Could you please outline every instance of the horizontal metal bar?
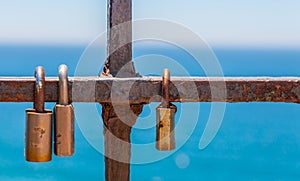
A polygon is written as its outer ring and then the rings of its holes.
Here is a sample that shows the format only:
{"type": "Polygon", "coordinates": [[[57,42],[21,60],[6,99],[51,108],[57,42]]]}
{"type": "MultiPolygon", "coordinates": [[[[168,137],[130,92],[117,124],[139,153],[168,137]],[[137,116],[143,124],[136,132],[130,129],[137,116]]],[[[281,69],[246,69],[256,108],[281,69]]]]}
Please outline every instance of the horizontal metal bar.
{"type": "MultiPolygon", "coordinates": [[[[285,102],[300,103],[300,77],[171,77],[170,98],[170,102],[285,102]],[[226,91],[226,95],[221,92],[226,91]]],[[[84,77],[69,77],[69,99],[73,102],[107,102],[130,103],[134,104],[154,102],[161,102],[161,77],[118,78],[84,77]]],[[[34,87],[35,79],[23,77],[0,77],[0,102],[34,102],[34,87]]],[[[58,78],[46,78],[45,89],[45,102],[58,102],[58,78]]]]}

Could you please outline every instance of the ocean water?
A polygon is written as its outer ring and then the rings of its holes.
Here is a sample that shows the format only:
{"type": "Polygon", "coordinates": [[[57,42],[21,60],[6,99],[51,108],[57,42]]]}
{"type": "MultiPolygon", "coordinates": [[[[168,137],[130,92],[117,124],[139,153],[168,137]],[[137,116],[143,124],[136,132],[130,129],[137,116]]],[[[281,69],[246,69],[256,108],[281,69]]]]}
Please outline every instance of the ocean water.
{"type": "MultiPolygon", "coordinates": [[[[147,164],[136,164],[131,166],[131,180],[136,181],[228,180],[300,180],[300,106],[292,103],[241,103],[227,104],[222,124],[214,140],[203,150],[199,150],[199,141],[211,111],[211,103],[205,103],[195,104],[187,103],[182,105],[177,104],[180,111],[185,105],[185,114],[199,109],[199,115],[193,116],[176,115],[176,122],[196,122],[195,128],[190,134],[187,141],[182,147],[165,159],[147,164]]],[[[78,125],[76,123],[76,152],[74,156],[69,158],[60,158],[53,156],[53,161],[48,163],[29,163],[24,160],[24,149],[25,109],[31,107],[33,103],[0,103],[0,180],[104,180],[104,157],[88,143],[78,125]]],[[[213,48],[225,76],[300,76],[300,50],[278,49],[213,48]]],[[[84,47],[42,46],[4,46],[0,46],[0,76],[32,76],[35,67],[42,64],[45,68],[47,76],[57,76],[57,67],[62,63],[66,63],[69,67],[70,76],[74,75],[79,60],[84,51],[84,47]]],[[[187,52],[173,48],[159,47],[136,47],[134,53],[136,69],[141,75],[159,75],[164,67],[170,67],[172,75],[182,75],[201,76],[205,75],[205,71],[187,52]]],[[[153,126],[155,122],[155,107],[158,103],[146,106],[132,134],[132,143],[139,144],[153,142],[155,138],[155,130],[153,126]]],[[[55,104],[47,102],[46,107],[52,109],[55,104]]],[[[179,140],[183,134],[182,132],[175,132],[179,140]]],[[[139,153],[134,150],[132,154],[141,155],[148,153],[139,153]]],[[[103,139],[102,134],[98,134],[99,139],[103,139]]],[[[99,115],[101,109],[98,105],[99,115]]]]}

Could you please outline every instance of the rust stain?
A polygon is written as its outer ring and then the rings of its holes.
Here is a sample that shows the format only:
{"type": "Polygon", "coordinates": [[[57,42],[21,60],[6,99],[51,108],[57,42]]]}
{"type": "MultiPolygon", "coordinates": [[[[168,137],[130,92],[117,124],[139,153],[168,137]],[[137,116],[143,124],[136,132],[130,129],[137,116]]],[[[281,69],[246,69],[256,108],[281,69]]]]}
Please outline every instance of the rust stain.
{"type": "MultiPolygon", "coordinates": [[[[200,77],[182,77],[174,79],[171,76],[170,95],[170,101],[173,102],[230,102],[255,102],[260,101],[283,102],[289,102],[300,103],[300,81],[296,78],[291,78],[286,77],[278,78],[276,77],[265,80],[259,77],[253,78],[242,77],[228,78],[226,77],[221,80],[214,80],[217,89],[218,85],[225,81],[226,87],[227,97],[215,96],[212,100],[211,92],[208,80],[200,77]],[[186,93],[179,93],[175,85],[181,85],[185,86],[186,90],[190,90],[189,84],[196,85],[197,96],[192,96],[186,93]]],[[[68,98],[74,102],[93,102],[110,103],[111,101],[110,94],[113,81],[117,81],[126,84],[133,85],[128,95],[122,88],[116,88],[112,91],[120,91],[115,94],[122,96],[127,96],[129,102],[135,104],[146,104],[150,102],[159,102],[159,99],[152,99],[161,93],[161,77],[141,77],[133,79],[121,78],[106,79],[102,78],[97,78],[77,77],[75,78],[70,78],[69,87],[70,93],[68,98]],[[91,81],[96,84],[95,90],[91,92],[91,81]],[[90,94],[95,91],[95,95],[90,94]],[[72,91],[75,91],[74,97],[72,91]],[[76,85],[72,86],[75,81],[76,85]]],[[[28,80],[18,77],[5,79],[0,77],[0,102],[34,102],[34,80],[28,80]],[[15,86],[22,86],[16,90],[15,86]]],[[[57,94],[58,90],[58,79],[46,79],[45,93],[45,102],[57,102],[58,98],[57,94]]]]}
{"type": "Polygon", "coordinates": [[[276,89],[280,89],[282,87],[279,85],[275,85],[276,89]]]}
{"type": "Polygon", "coordinates": [[[39,137],[42,138],[43,138],[43,136],[46,132],[46,130],[45,129],[36,127],[35,129],[34,127],[34,131],[39,133],[39,137]]]}

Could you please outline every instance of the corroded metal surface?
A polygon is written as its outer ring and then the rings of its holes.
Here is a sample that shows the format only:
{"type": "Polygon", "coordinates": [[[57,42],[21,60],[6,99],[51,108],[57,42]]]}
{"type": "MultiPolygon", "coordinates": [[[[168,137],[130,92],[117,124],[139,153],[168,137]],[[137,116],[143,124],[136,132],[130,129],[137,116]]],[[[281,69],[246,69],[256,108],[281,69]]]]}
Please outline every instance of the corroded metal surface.
{"type": "MultiPolygon", "coordinates": [[[[300,103],[300,77],[227,77],[223,78],[191,77],[171,77],[170,98],[170,102],[260,102],[287,102],[300,103]],[[215,94],[212,100],[211,91],[212,88],[218,91],[218,84],[221,88],[222,82],[225,82],[227,95],[226,97],[215,94]]],[[[69,78],[69,99],[73,102],[96,102],[107,103],[111,102],[111,90],[113,86],[114,101],[121,103],[129,103],[136,104],[154,102],[161,102],[161,77],[120,78],[79,77],[75,78],[69,78]]],[[[12,77],[8,78],[0,77],[0,102],[34,102],[34,96],[35,78],[24,78],[12,77]]],[[[58,102],[58,78],[46,78],[45,85],[45,101],[50,102],[58,102]]]]}
{"type": "MultiPolygon", "coordinates": [[[[104,125],[105,156],[105,175],[106,181],[130,181],[130,167],[131,147],[130,140],[131,128],[135,123],[138,115],[142,112],[143,104],[130,104],[131,109],[128,110],[126,105],[119,104],[105,103],[101,101],[96,102],[102,102],[102,107],[103,109],[102,114],[104,125]],[[122,142],[118,141],[122,139],[122,142]]],[[[104,66],[102,74],[103,78],[112,77],[135,77],[136,75],[132,60],[132,27],[131,23],[132,19],[132,0],[108,0],[108,48],[108,58],[104,66]]],[[[102,91],[106,91],[106,96],[110,91],[104,88],[109,88],[109,85],[105,86],[96,84],[95,97],[98,97],[98,87],[103,88],[102,91]]]]}
{"type": "Polygon", "coordinates": [[[105,156],[105,176],[107,181],[125,181],[129,180],[130,176],[130,169],[131,147],[131,138],[130,138],[132,126],[134,125],[138,116],[142,111],[143,106],[136,104],[131,104],[129,111],[127,106],[108,103],[102,103],[102,115],[104,123],[105,156]],[[133,114],[129,114],[132,112],[133,114]]]}
{"type": "Polygon", "coordinates": [[[108,31],[108,38],[107,42],[108,46],[108,58],[105,64],[103,72],[104,75],[111,75],[114,77],[134,77],[136,76],[134,67],[132,61],[132,21],[131,23],[132,17],[132,4],[131,0],[108,0],[108,17],[107,21],[108,31]]]}

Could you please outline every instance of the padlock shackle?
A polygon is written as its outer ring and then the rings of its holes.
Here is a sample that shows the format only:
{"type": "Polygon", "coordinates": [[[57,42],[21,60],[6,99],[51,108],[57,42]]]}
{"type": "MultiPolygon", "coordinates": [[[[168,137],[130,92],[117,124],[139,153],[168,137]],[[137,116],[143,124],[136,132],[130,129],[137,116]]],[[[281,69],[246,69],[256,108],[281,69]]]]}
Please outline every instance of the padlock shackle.
{"type": "Polygon", "coordinates": [[[162,97],[161,106],[165,108],[169,108],[170,106],[170,71],[168,69],[164,69],[162,79],[162,97]]]}
{"type": "Polygon", "coordinates": [[[35,75],[34,75],[36,80],[35,89],[35,94],[34,109],[39,113],[43,113],[44,111],[45,88],[45,77],[44,68],[40,66],[38,66],[35,70],[35,75]]]}
{"type": "Polygon", "coordinates": [[[59,73],[59,99],[58,103],[61,105],[67,105],[69,104],[68,97],[68,67],[64,64],[63,64],[59,66],[58,75],[59,73]]]}

